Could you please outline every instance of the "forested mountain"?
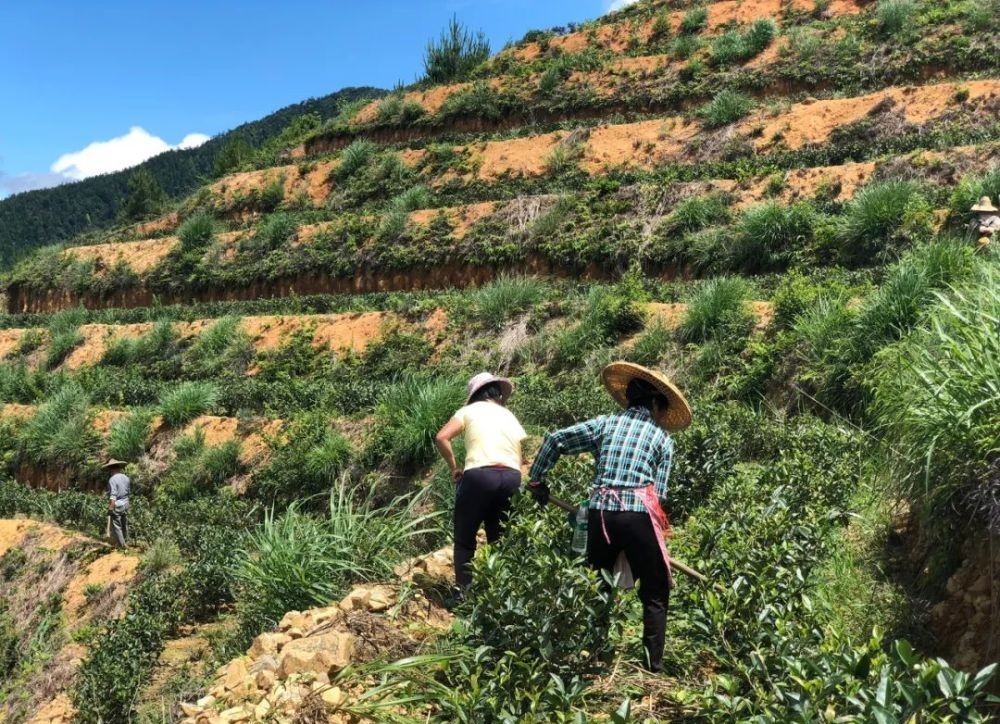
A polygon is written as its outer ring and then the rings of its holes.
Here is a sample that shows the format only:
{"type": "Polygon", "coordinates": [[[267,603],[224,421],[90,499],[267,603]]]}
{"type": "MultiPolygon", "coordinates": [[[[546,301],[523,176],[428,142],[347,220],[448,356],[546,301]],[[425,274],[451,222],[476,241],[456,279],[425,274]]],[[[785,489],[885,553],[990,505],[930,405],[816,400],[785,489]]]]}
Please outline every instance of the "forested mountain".
{"type": "MultiPolygon", "coordinates": [[[[19,193],[0,202],[0,264],[6,264],[34,248],[68,239],[82,232],[108,227],[115,219],[128,189],[129,179],[136,169],[132,168],[52,188],[19,193]]],[[[232,138],[241,137],[254,147],[258,147],[281,132],[295,117],[315,112],[323,119],[334,117],[342,105],[364,97],[379,97],[385,91],[368,87],[350,87],[328,95],[287,106],[259,120],[250,122],[215,137],[198,148],[166,152],[148,160],[138,167],[148,169],[169,198],[178,198],[192,191],[212,172],[216,157],[232,138]]]]}

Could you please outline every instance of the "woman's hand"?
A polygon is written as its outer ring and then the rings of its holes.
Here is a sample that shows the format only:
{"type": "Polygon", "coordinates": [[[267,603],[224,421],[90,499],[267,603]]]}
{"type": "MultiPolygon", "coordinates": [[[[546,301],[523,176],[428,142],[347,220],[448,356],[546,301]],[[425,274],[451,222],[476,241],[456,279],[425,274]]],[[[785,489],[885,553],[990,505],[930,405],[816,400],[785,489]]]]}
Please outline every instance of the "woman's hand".
{"type": "Polygon", "coordinates": [[[456,468],[457,469],[452,469],[451,473],[453,480],[453,482],[457,485],[460,481],[464,471],[462,469],[456,468]]]}

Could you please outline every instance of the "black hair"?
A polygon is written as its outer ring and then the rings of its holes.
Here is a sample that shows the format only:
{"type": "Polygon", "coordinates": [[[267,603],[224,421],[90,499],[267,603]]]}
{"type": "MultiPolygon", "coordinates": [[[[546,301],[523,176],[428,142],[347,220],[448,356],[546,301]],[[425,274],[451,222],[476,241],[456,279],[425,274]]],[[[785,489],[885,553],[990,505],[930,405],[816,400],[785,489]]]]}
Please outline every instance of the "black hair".
{"type": "Polygon", "coordinates": [[[653,414],[655,402],[661,410],[667,409],[669,405],[668,398],[660,392],[651,384],[641,378],[633,378],[629,383],[626,389],[627,404],[629,408],[644,408],[653,414]]]}
{"type": "Polygon", "coordinates": [[[470,403],[485,401],[491,401],[503,404],[504,398],[502,387],[499,382],[490,382],[479,389],[474,393],[470,399],[470,403]]]}

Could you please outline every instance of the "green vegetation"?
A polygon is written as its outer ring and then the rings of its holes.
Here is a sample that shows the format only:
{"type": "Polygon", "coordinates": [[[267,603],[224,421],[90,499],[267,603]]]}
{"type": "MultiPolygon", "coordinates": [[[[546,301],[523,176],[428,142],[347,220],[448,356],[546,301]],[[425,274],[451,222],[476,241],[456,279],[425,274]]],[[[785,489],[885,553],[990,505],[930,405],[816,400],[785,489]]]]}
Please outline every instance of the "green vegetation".
{"type": "Polygon", "coordinates": [[[154,217],[163,211],[166,203],[166,195],[154,176],[148,169],[141,167],[131,175],[128,184],[128,192],[122,203],[120,213],[121,218],[126,221],[141,221],[154,217]]]}
{"type": "Polygon", "coordinates": [[[727,90],[723,90],[715,96],[713,100],[701,108],[698,113],[708,128],[716,128],[733,123],[747,116],[753,108],[753,100],[740,93],[727,90]]]}
{"type": "Polygon", "coordinates": [[[178,427],[209,411],[215,404],[218,398],[218,392],[215,386],[206,382],[185,382],[166,392],[161,399],[159,409],[165,423],[173,427],[178,427]]]}
{"type": "Polygon", "coordinates": [[[464,80],[480,65],[488,59],[491,53],[489,41],[483,32],[474,33],[463,26],[454,16],[446,29],[438,40],[429,42],[425,53],[424,64],[425,79],[432,83],[449,83],[464,80]]]}
{"type": "MultiPolygon", "coordinates": [[[[1000,194],[995,99],[984,89],[1000,68],[995,20],[970,2],[877,2],[844,14],[840,3],[784,3],[774,20],[720,19],[715,10],[674,1],[637,3],[597,21],[528,35],[530,53],[510,48],[491,61],[484,40],[455,22],[428,49],[426,78],[368,105],[365,100],[296,114],[266,133],[223,136],[197,173],[261,172],[213,185],[190,197],[148,163],[180,226],[87,233],[71,240],[81,246],[176,235],[181,242],[149,271],[56,247],[29,257],[8,275],[10,308],[54,310],[1,318],[0,516],[48,520],[95,537],[104,534],[103,458],[129,461],[134,545],[142,563],[124,612],[72,632],[89,651],[71,691],[82,721],[129,721],[160,717],[136,709],[166,639],[210,630],[212,652],[178,675],[163,703],[203,697],[216,670],[290,610],[333,605],[358,582],[395,582],[398,562],[449,545],[456,487],[434,451],[433,435],[463,402],[467,377],[486,368],[514,379],[510,408],[529,430],[528,459],[545,431],[616,410],[598,375],[610,360],[627,359],[666,371],[693,401],[695,423],[677,436],[670,484],[671,552],[711,577],[707,587],[679,577],[672,596],[664,679],[641,673],[640,613],[633,595],[616,596],[569,550],[565,516],[517,496],[506,539],[479,552],[475,580],[448,631],[423,630],[416,651],[382,646],[391,616],[344,615],[360,632],[358,661],[331,683],[350,694],[341,715],[379,721],[977,722],[991,716],[989,661],[966,642],[989,636],[956,589],[955,570],[988,570],[978,553],[998,525],[996,435],[1000,425],[997,253],[966,238],[972,202],[1000,194]],[[828,105],[891,86],[902,90],[849,111],[857,120],[827,129],[828,105]],[[932,70],[948,104],[927,118],[911,111],[932,70]],[[441,82],[464,84],[454,94],[407,100],[441,82]],[[962,632],[939,626],[942,611],[963,622],[962,632]],[[103,330],[91,323],[148,325],[103,330]]],[[[0,719],[13,691],[32,691],[62,643],[57,590],[22,631],[9,594],[21,574],[47,568],[12,552],[0,558],[0,719]]],[[[550,476],[555,495],[580,501],[594,473],[589,458],[566,457],[550,476]]],[[[416,599],[433,615],[444,587],[415,580],[400,585],[401,613],[416,599]]],[[[36,212],[51,190],[27,206],[8,199],[0,207],[32,210],[42,227],[72,228],[36,212]]],[[[88,586],[87,606],[104,606],[112,587],[88,586]]]]}

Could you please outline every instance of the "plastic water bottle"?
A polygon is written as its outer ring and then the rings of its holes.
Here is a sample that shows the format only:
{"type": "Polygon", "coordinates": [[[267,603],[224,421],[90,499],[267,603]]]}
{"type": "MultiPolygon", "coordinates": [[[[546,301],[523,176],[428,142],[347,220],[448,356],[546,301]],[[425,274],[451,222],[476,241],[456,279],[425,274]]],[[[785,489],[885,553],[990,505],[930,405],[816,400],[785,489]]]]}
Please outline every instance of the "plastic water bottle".
{"type": "Polygon", "coordinates": [[[575,516],[573,523],[573,532],[571,544],[571,550],[578,555],[582,555],[586,553],[588,532],[588,510],[586,499],[577,510],[575,516]]]}

